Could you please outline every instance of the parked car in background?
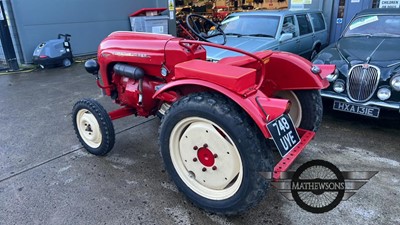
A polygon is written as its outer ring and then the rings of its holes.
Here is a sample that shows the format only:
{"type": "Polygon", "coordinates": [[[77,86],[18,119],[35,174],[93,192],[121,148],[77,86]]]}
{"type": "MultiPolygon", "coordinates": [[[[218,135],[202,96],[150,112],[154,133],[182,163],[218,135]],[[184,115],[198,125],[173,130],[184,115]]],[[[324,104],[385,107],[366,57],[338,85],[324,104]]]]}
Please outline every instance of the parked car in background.
{"type": "MultiPolygon", "coordinates": [[[[279,52],[274,55],[289,62],[295,58],[292,53],[308,57],[311,55],[316,55],[318,51],[327,45],[328,35],[325,21],[321,12],[316,10],[298,10],[294,11],[288,10],[274,11],[258,11],[234,13],[231,14],[219,24],[209,20],[202,16],[194,14],[189,15],[186,19],[186,25],[197,38],[201,40],[220,44],[253,53],[263,51],[264,55],[266,50],[274,50],[279,52]],[[214,29],[206,29],[209,27],[214,29]]],[[[307,127],[311,130],[317,130],[320,124],[322,117],[322,100],[319,92],[311,87],[307,90],[293,83],[292,87],[271,92],[269,97],[281,98],[290,100],[292,105],[290,115],[296,127],[302,128],[307,127]],[[311,109],[308,107],[312,104],[318,102],[318,107],[311,109]],[[310,119],[309,114],[319,115],[310,119]]],[[[235,52],[228,48],[223,49],[205,45],[207,60],[215,62],[220,62],[229,57],[243,55],[238,51],[235,52]]],[[[293,68],[280,68],[278,74],[280,80],[293,80],[292,75],[299,79],[299,75],[293,73],[293,68]]],[[[311,62],[301,57],[301,63],[309,66],[313,68],[313,73],[317,74],[321,69],[317,67],[312,67],[311,62]]],[[[328,81],[324,80],[324,84],[329,85],[328,81]]],[[[274,59],[271,58],[271,65],[274,59]]],[[[273,74],[270,69],[269,74],[273,74]]],[[[278,85],[275,83],[270,85],[278,85]]]]}
{"type": "MultiPolygon", "coordinates": [[[[320,50],[328,45],[328,32],[325,20],[322,12],[315,10],[270,10],[266,11],[257,11],[233,13],[226,17],[221,23],[220,27],[228,37],[225,45],[238,48],[250,52],[256,52],[270,49],[272,50],[285,51],[297,54],[309,59],[317,54],[320,50]]],[[[227,56],[231,56],[238,53],[227,51],[222,51],[219,49],[207,47],[207,57],[212,60],[219,60],[227,56]]],[[[221,39],[221,35],[207,39],[211,42],[219,42],[221,39]]]]}
{"type": "Polygon", "coordinates": [[[361,12],[356,15],[349,24],[337,42],[329,46],[318,54],[313,61],[314,64],[335,64],[337,69],[337,73],[328,77],[331,84],[327,89],[321,91],[321,95],[326,98],[334,99],[333,104],[333,109],[373,117],[379,117],[380,110],[383,108],[400,111],[400,9],[369,9],[361,12]]]}

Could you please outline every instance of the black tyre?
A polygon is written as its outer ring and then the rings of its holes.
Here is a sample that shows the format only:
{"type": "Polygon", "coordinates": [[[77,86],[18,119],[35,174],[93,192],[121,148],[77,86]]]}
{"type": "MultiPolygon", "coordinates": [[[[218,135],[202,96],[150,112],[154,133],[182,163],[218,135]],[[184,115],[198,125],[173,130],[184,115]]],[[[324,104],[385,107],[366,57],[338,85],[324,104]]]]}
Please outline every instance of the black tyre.
{"type": "Polygon", "coordinates": [[[72,61],[68,58],[66,58],[62,61],[62,65],[65,67],[70,67],[72,65],[72,61]]]}
{"type": "Polygon", "coordinates": [[[272,171],[273,164],[270,149],[267,148],[265,140],[259,129],[244,111],[234,103],[223,96],[213,93],[196,93],[184,97],[172,105],[163,118],[161,123],[159,141],[162,156],[167,170],[180,191],[184,193],[195,205],[208,211],[220,214],[233,215],[241,212],[258,203],[266,193],[268,186],[268,181],[261,176],[259,172],[266,171],[272,171]]]}
{"type": "Polygon", "coordinates": [[[298,90],[294,91],[281,91],[277,93],[273,96],[290,100],[292,104],[291,109],[289,113],[292,119],[295,126],[304,129],[313,131],[317,131],[320,126],[322,120],[323,112],[323,108],[322,99],[320,94],[318,90],[298,90]]]}
{"type": "Polygon", "coordinates": [[[113,148],[115,140],[115,134],[113,124],[108,114],[104,108],[96,101],[92,99],[82,99],[75,104],[73,108],[72,118],[75,131],[79,140],[86,150],[92,154],[101,156],[106,154],[113,148]]]}
{"type": "Polygon", "coordinates": [[[313,60],[314,57],[315,59],[315,57],[319,52],[319,47],[315,47],[317,48],[314,48],[310,54],[310,56],[309,60],[313,60]]]}

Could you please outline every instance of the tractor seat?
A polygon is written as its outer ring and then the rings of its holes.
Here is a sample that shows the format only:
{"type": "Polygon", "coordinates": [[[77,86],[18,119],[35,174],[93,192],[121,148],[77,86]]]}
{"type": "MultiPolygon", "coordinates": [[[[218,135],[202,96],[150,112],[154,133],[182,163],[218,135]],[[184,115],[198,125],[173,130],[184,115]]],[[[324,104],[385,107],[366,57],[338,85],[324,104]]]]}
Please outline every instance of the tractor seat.
{"type": "Polygon", "coordinates": [[[246,92],[249,88],[254,87],[256,83],[256,70],[251,68],[245,68],[236,66],[228,65],[201,60],[196,59],[177,64],[175,67],[175,79],[197,79],[211,82],[219,85],[238,93],[242,93],[246,92]]]}

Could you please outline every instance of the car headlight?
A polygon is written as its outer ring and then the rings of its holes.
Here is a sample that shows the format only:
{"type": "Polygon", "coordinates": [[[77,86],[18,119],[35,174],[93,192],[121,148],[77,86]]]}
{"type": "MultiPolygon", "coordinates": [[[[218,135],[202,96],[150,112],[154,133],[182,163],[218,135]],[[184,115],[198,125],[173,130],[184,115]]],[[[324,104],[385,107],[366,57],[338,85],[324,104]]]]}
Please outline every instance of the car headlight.
{"type": "Polygon", "coordinates": [[[333,90],[338,93],[342,93],[345,89],[345,82],[342,80],[338,80],[334,83],[333,88],[333,90]]]}
{"type": "Polygon", "coordinates": [[[391,87],[396,91],[400,91],[400,75],[397,75],[393,77],[392,78],[390,82],[391,87]]]}
{"type": "Polygon", "coordinates": [[[381,100],[384,101],[390,98],[391,94],[391,92],[389,88],[383,87],[384,88],[380,88],[377,93],[377,97],[381,100]]]}
{"type": "Polygon", "coordinates": [[[334,73],[331,74],[326,77],[329,82],[333,82],[334,81],[338,78],[339,72],[336,68],[334,72],[334,73]]]}

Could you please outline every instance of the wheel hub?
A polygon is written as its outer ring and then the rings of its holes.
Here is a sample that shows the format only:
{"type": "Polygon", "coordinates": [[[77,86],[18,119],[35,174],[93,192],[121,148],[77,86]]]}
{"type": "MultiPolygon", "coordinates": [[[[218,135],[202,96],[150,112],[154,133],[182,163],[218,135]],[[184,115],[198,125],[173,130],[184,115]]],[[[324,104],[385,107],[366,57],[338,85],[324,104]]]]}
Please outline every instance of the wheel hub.
{"type": "Polygon", "coordinates": [[[78,129],[82,137],[86,144],[93,148],[100,146],[101,141],[102,137],[99,125],[98,124],[96,119],[93,114],[86,110],[80,110],[77,115],[77,121],[78,129]]]}
{"type": "Polygon", "coordinates": [[[227,187],[235,180],[239,173],[241,166],[240,157],[237,151],[230,141],[226,140],[226,134],[221,135],[221,130],[208,123],[202,122],[193,122],[184,130],[179,141],[179,158],[181,158],[184,168],[188,177],[193,181],[205,187],[216,190],[221,190],[227,187]]]}
{"type": "Polygon", "coordinates": [[[197,153],[197,156],[201,164],[202,164],[207,167],[210,167],[214,165],[215,161],[214,155],[208,148],[204,147],[203,147],[199,149],[197,153]]]}

